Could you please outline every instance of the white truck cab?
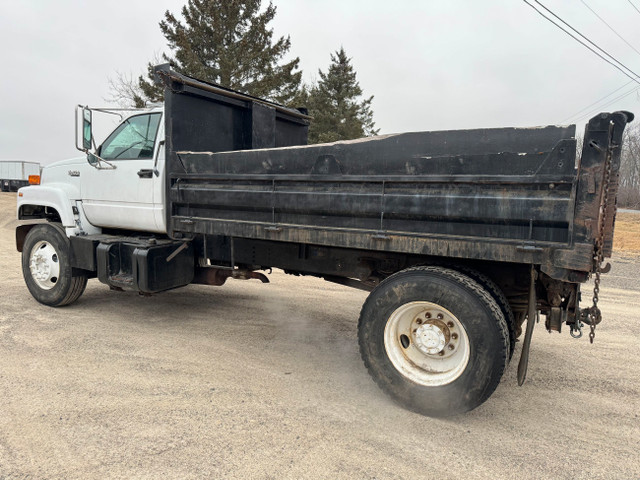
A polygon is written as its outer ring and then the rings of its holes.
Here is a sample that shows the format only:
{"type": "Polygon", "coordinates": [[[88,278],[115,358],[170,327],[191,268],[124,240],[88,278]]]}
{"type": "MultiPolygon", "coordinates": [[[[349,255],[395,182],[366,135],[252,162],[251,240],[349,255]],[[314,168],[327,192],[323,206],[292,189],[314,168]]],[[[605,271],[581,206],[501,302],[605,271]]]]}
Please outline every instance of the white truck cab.
{"type": "MultiPolygon", "coordinates": [[[[61,222],[68,236],[99,233],[106,228],[166,233],[164,206],[164,125],[162,108],[140,109],[124,119],[95,150],[95,154],[88,152],[95,141],[91,136],[92,109],[81,107],[76,111],[82,113],[83,131],[89,136],[83,139],[83,148],[76,147],[85,152],[86,156],[61,161],[43,168],[39,184],[22,188],[18,191],[17,214],[19,219],[47,218],[61,222]]],[[[93,111],[106,112],[105,108],[93,111]]]]}

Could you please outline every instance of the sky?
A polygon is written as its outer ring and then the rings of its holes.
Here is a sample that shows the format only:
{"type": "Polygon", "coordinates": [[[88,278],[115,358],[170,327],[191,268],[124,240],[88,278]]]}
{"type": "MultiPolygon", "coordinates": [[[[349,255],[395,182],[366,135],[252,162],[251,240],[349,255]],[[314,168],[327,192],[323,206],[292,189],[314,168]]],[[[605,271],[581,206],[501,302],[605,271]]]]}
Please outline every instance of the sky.
{"type": "MultiPolygon", "coordinates": [[[[521,0],[394,0],[272,0],[278,11],[272,25],[275,36],[290,35],[292,47],[288,58],[299,56],[305,82],[317,80],[318,69],[327,70],[331,54],[343,46],[352,61],[365,96],[373,95],[374,120],[381,134],[412,131],[577,123],[580,132],[586,120],[599,111],[628,110],[640,113],[640,86],[552,25],[521,0]],[[585,108],[626,84],[629,84],[601,103],[585,108]],[[625,92],[632,93],[605,106],[625,92]]],[[[144,72],[148,61],[163,52],[169,52],[158,25],[166,9],[178,15],[186,0],[113,0],[102,2],[79,0],[0,0],[0,160],[35,160],[44,165],[80,154],[74,147],[74,105],[106,106],[110,95],[108,79],[120,72],[137,76],[144,72]]],[[[640,11],[640,0],[540,0],[543,4],[634,71],[640,73],[640,11]],[[609,29],[587,6],[603,18],[622,39],[609,29]]]]}

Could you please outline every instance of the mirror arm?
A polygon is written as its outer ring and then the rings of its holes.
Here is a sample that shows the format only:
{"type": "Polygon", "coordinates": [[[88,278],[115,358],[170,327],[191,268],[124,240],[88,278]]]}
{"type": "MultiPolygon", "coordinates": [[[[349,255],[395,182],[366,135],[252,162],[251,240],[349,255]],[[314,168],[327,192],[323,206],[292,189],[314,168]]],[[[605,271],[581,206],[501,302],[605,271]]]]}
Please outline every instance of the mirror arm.
{"type": "Polygon", "coordinates": [[[83,149],[79,147],[78,142],[78,108],[82,107],[80,105],[76,105],[75,110],[75,146],[77,150],[83,151],[83,149]]]}
{"type": "Polygon", "coordinates": [[[88,163],[92,166],[97,169],[111,169],[115,170],[117,167],[116,165],[102,158],[96,154],[91,154],[88,150],[84,152],[87,154],[87,161],[90,155],[96,158],[98,161],[95,165],[90,162],[88,163]],[[101,164],[103,163],[109,166],[107,167],[109,168],[102,167],[101,164]]]}
{"type": "Polygon", "coordinates": [[[100,162],[102,162],[109,166],[108,170],[109,169],[113,169],[114,171],[117,167],[116,165],[106,160],[101,158],[102,157],[98,157],[100,162]]]}

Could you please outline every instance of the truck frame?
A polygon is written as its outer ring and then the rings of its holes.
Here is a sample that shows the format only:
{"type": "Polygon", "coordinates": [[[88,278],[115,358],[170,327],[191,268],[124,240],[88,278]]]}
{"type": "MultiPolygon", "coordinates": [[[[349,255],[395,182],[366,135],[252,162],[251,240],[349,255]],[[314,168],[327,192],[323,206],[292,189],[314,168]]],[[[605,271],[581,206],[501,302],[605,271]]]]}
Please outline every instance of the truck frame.
{"type": "MultiPolygon", "coordinates": [[[[634,118],[630,112],[601,113],[586,126],[581,158],[576,158],[575,125],[405,133],[316,145],[305,145],[310,118],[303,109],[291,109],[183,75],[164,66],[156,68],[157,79],[165,84],[164,110],[147,113],[147,133],[152,122],[159,122],[154,138],[112,149],[118,129],[97,149],[91,131],[91,109],[81,108],[85,164],[69,170],[68,177],[111,178],[114,198],[117,194],[119,175],[139,164],[120,156],[132,149],[147,157],[135,180],[154,184],[155,219],[129,223],[123,214],[109,216],[111,199],[98,199],[54,172],[67,169],[67,164],[42,174],[42,184],[19,190],[18,219],[44,221],[19,226],[16,231],[17,249],[23,253],[23,273],[30,292],[39,302],[57,307],[75,302],[81,295],[89,278],[96,278],[116,290],[132,290],[152,294],[194,283],[221,286],[229,279],[269,281],[263,272],[277,267],[292,275],[309,275],[371,292],[362,309],[358,325],[360,351],[371,376],[385,392],[406,408],[428,415],[445,416],[467,411],[483,403],[496,388],[527,322],[517,380],[524,383],[533,327],[538,313],[546,315],[545,328],[560,332],[564,323],[577,337],[585,323],[595,325],[600,319],[598,308],[580,309],[580,284],[602,269],[602,259],[611,255],[620,149],[624,126],[634,118]]],[[[127,119],[118,128],[123,132],[135,122],[127,119]]]]}

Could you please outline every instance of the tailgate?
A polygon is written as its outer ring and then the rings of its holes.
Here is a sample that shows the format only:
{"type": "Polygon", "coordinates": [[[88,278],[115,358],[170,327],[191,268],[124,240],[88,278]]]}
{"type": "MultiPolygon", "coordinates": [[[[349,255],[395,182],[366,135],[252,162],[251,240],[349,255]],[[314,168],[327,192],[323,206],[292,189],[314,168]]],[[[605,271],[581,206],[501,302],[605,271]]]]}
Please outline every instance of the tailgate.
{"type": "Polygon", "coordinates": [[[616,206],[616,199],[618,187],[623,134],[626,124],[632,121],[634,117],[630,112],[615,112],[610,114],[603,113],[591,119],[586,127],[581,159],[579,165],[579,181],[576,199],[576,210],[574,223],[576,242],[595,244],[602,230],[603,252],[605,257],[610,257],[612,252],[616,206]]]}

